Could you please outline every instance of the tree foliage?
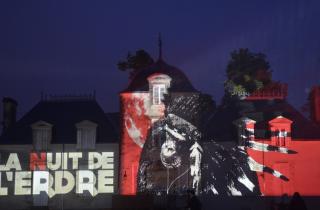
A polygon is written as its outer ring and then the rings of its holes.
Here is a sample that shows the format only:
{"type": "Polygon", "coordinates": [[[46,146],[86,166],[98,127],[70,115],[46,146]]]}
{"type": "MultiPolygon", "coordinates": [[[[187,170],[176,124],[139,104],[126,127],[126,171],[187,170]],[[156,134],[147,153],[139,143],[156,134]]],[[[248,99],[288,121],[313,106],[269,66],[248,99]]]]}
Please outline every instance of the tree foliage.
{"type": "Polygon", "coordinates": [[[227,80],[225,83],[225,88],[227,93],[231,95],[241,95],[245,93],[249,94],[263,87],[272,82],[272,75],[270,69],[269,71],[270,66],[267,60],[265,55],[261,53],[255,53],[251,52],[247,49],[241,49],[233,51],[231,54],[231,58],[227,66],[226,72],[227,74],[227,80]]]}
{"type": "Polygon", "coordinates": [[[150,55],[149,54],[149,53],[142,49],[138,50],[137,50],[133,56],[129,51],[125,61],[123,60],[119,61],[117,65],[119,70],[124,71],[129,71],[130,73],[130,78],[131,78],[139,71],[149,66],[154,63],[154,61],[150,55]]]}

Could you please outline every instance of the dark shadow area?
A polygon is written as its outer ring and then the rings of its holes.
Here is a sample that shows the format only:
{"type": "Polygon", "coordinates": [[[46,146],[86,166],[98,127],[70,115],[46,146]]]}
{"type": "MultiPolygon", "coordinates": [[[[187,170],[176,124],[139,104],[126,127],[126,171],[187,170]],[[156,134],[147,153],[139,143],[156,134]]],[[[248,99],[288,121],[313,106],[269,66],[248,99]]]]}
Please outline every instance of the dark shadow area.
{"type": "MultiPolygon", "coordinates": [[[[198,196],[203,210],[221,210],[219,209],[228,210],[299,210],[318,210],[320,205],[320,196],[288,196],[286,195],[280,196],[217,196],[205,195],[207,196],[198,196]]],[[[188,195],[165,195],[157,196],[147,195],[127,196],[115,195],[112,199],[112,209],[119,210],[188,210],[188,195]]]]}

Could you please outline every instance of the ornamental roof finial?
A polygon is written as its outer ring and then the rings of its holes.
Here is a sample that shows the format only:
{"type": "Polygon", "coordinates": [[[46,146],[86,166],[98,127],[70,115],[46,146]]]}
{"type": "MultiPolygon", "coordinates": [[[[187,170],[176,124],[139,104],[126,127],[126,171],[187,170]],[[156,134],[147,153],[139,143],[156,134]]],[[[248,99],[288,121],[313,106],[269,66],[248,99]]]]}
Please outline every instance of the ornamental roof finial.
{"type": "Polygon", "coordinates": [[[159,32],[158,42],[159,52],[159,60],[162,60],[162,42],[161,33],[159,32]]]}

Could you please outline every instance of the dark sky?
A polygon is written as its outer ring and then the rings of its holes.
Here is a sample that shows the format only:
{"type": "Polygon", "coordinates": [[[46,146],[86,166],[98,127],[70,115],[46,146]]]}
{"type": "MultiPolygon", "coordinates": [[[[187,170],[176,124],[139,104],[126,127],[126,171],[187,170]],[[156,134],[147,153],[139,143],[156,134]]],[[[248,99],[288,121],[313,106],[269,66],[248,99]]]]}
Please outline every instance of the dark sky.
{"type": "Polygon", "coordinates": [[[118,92],[127,87],[128,75],[116,69],[116,63],[130,51],[142,48],[150,52],[153,57],[157,58],[157,36],[160,31],[163,36],[163,48],[165,61],[183,70],[198,90],[211,94],[218,103],[223,93],[223,83],[225,79],[225,68],[231,51],[245,46],[255,52],[265,52],[272,68],[274,80],[278,80],[289,84],[289,101],[298,108],[306,101],[307,93],[312,86],[320,83],[320,0],[242,0],[176,1],[172,0],[144,1],[135,0],[119,1],[104,0],[96,1],[92,0],[32,1],[1,0],[0,5],[0,97],[11,96],[19,102],[18,113],[20,117],[39,101],[41,91],[50,94],[79,94],[97,92],[97,99],[106,112],[118,111],[118,92]]]}

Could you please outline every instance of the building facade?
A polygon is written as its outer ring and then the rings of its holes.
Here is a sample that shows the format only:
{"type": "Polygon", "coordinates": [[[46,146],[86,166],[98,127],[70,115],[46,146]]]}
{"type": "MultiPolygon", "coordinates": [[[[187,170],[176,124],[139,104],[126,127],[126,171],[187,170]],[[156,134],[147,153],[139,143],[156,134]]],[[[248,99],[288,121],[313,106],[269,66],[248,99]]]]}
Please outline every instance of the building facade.
{"type": "Polygon", "coordinates": [[[35,208],[52,209],[91,209],[112,208],[112,195],[118,192],[118,160],[119,154],[117,133],[110,116],[103,111],[92,96],[70,96],[66,97],[50,97],[42,100],[17,122],[14,117],[17,106],[17,102],[9,98],[4,98],[4,128],[1,138],[0,155],[0,206],[11,206],[10,209],[31,209],[35,208]]]}
{"type": "Polygon", "coordinates": [[[228,102],[216,107],[213,101],[205,95],[194,89],[189,81],[181,71],[159,59],[154,65],[137,73],[130,83],[127,89],[120,94],[121,106],[120,179],[120,194],[126,195],[151,193],[159,195],[166,194],[182,193],[189,189],[194,189],[198,194],[209,195],[231,195],[280,196],[284,194],[292,195],[295,191],[307,196],[315,196],[320,194],[319,189],[312,186],[319,183],[319,169],[316,165],[319,159],[320,139],[319,124],[316,119],[319,107],[317,89],[313,91],[311,108],[314,118],[309,120],[286,101],[287,92],[287,85],[279,83],[273,83],[267,87],[237,100],[228,102]]]}
{"type": "Polygon", "coordinates": [[[19,209],[28,209],[36,207],[43,207],[51,209],[91,209],[112,208],[112,195],[168,195],[185,194],[187,190],[193,189],[198,195],[205,196],[219,195],[224,196],[279,196],[296,192],[306,196],[320,196],[320,189],[314,186],[320,185],[320,169],[317,165],[320,159],[320,129],[319,120],[320,100],[319,87],[315,87],[311,93],[310,100],[311,117],[309,120],[285,100],[288,93],[286,84],[274,83],[263,89],[235,100],[225,101],[218,107],[210,96],[195,89],[184,73],[180,70],[167,64],[161,58],[148,68],[137,71],[130,81],[128,87],[120,93],[120,113],[105,113],[92,96],[45,97],[17,122],[16,118],[17,102],[10,98],[3,98],[3,130],[0,140],[0,205],[12,205],[19,209]]]}

